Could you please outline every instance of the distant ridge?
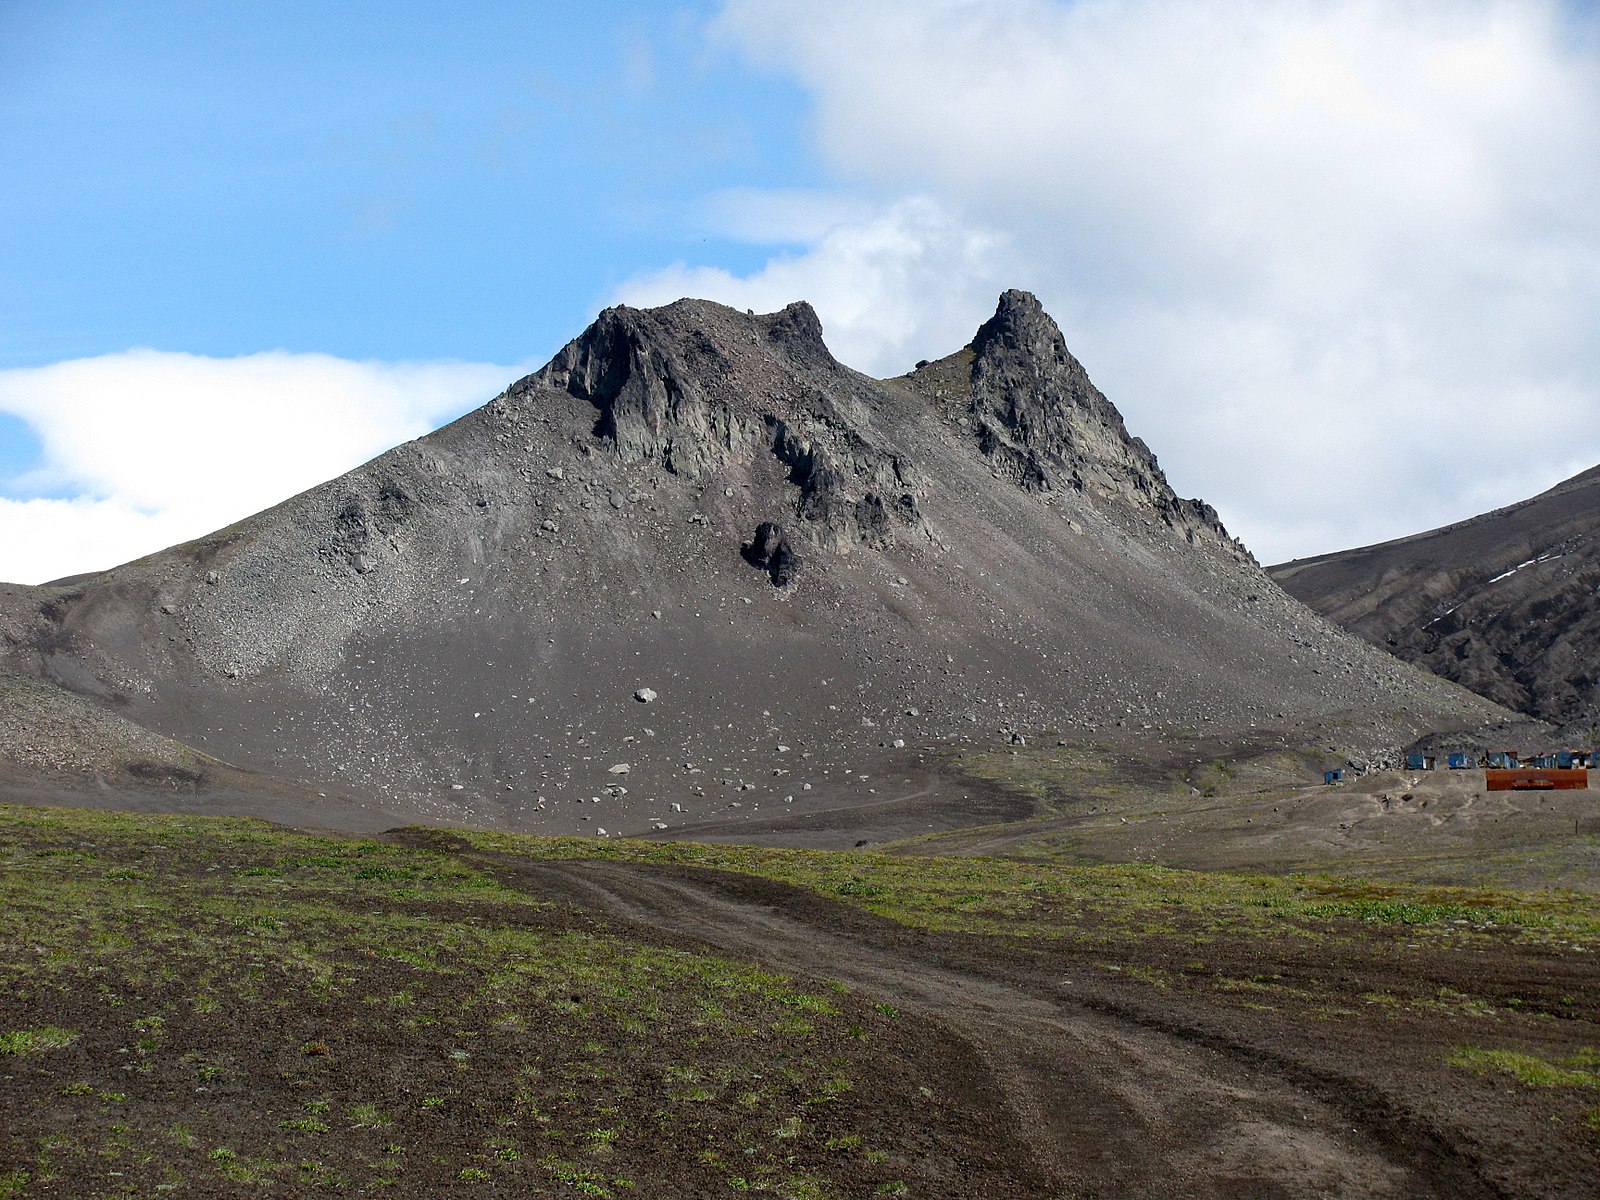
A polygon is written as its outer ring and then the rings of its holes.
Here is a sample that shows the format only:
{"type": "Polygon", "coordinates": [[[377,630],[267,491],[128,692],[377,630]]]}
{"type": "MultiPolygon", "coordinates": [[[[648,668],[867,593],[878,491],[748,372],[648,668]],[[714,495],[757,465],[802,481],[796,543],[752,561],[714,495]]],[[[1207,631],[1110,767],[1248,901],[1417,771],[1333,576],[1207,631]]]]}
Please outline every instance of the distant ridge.
{"type": "Polygon", "coordinates": [[[1268,572],[1286,590],[1338,624],[1405,660],[1457,682],[1509,708],[1583,732],[1600,721],[1600,507],[1600,466],[1583,472],[1534,497],[1449,526],[1376,545],[1272,566],[1268,572]]]}

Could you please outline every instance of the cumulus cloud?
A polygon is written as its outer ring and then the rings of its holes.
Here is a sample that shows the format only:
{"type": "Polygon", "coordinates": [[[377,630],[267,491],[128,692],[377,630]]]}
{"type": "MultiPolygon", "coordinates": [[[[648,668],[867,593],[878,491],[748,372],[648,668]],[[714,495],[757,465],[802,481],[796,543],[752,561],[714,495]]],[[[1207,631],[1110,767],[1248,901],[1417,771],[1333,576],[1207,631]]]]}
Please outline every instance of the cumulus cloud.
{"type": "Polygon", "coordinates": [[[1012,250],[1003,235],[969,225],[947,206],[927,197],[909,197],[879,211],[791,196],[765,197],[749,193],[719,197],[715,209],[727,215],[727,229],[763,240],[793,237],[807,244],[800,253],[776,257],[754,274],[739,277],[719,268],[679,265],[634,278],[618,289],[617,300],[637,306],[659,305],[689,295],[768,313],[798,299],[808,300],[818,311],[830,349],[843,363],[875,375],[899,374],[909,369],[918,358],[941,355],[964,345],[971,335],[970,313],[1003,289],[1012,250]]]}
{"type": "Polygon", "coordinates": [[[831,221],[800,205],[783,237],[784,204],[744,200],[761,218],[726,225],[788,247],[749,277],[680,266],[622,289],[660,299],[676,288],[763,309],[804,296],[817,302],[839,357],[873,370],[915,345],[923,356],[964,342],[1004,285],[1038,291],[1093,375],[1157,452],[1180,491],[1205,495],[1265,561],[1396,536],[1518,498],[1600,458],[1600,101],[1600,57],[1559,0],[1474,0],[1438,5],[1392,0],[880,0],[822,0],[802,7],[770,0],[728,0],[715,28],[739,52],[805,85],[814,99],[814,142],[837,182],[831,221]]]}
{"type": "Polygon", "coordinates": [[[326,355],[270,352],[225,359],[149,350],[135,350],[34,368],[0,371],[0,410],[28,422],[42,446],[42,460],[23,475],[0,484],[0,579],[31,583],[107,567],[217,529],[332,477],[493,397],[519,368],[475,363],[358,363],[326,355]]]}

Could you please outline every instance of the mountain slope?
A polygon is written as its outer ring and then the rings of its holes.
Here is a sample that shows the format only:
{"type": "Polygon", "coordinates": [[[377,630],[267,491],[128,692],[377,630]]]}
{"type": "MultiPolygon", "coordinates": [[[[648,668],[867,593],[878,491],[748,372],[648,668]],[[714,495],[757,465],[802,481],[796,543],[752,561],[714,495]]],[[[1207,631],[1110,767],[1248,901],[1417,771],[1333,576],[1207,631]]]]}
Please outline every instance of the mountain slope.
{"type": "Polygon", "coordinates": [[[1508,707],[1560,724],[1586,726],[1595,722],[1600,674],[1600,470],[1597,466],[1533,498],[1463,522],[1391,542],[1273,566],[1267,570],[1283,588],[1341,626],[1415,664],[1461,684],[1508,707]]]}
{"type": "Polygon", "coordinates": [[[55,683],[225,761],[310,786],[326,786],[422,816],[554,831],[623,831],[866,804],[943,785],[919,770],[917,751],[1001,731],[1296,728],[1342,722],[1394,738],[1493,717],[1488,707],[1332,629],[1272,586],[1205,504],[1175,497],[1152,456],[1093,385],[1033,296],[1010,291],[967,349],[893,381],[874,381],[835,362],[807,304],[762,317],[692,300],[653,310],[610,309],[541,370],[451,425],[216,534],[97,575],[46,588],[0,587],[0,644],[12,669],[55,683]]]}

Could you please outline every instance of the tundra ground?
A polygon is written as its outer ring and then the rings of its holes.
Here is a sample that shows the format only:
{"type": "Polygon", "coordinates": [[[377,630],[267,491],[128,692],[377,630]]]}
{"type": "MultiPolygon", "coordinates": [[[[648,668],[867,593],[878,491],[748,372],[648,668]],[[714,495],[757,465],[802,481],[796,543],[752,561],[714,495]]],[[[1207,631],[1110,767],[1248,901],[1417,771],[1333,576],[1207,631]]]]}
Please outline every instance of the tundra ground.
{"type": "Polygon", "coordinates": [[[249,821],[6,807],[0,810],[0,1131],[0,1188],[14,1196],[444,1195],[781,1196],[1588,1196],[1600,1165],[1600,902],[1590,896],[1020,861],[397,830],[378,840],[312,837],[249,821]]]}

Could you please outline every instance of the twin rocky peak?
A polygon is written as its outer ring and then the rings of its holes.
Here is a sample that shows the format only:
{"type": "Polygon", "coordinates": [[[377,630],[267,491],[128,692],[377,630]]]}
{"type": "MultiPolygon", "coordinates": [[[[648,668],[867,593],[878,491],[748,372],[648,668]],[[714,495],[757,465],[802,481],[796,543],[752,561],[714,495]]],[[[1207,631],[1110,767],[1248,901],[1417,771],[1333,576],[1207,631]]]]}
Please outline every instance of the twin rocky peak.
{"type": "Polygon", "coordinates": [[[1121,416],[1067,349],[1062,333],[1032,294],[1011,289],[964,349],[894,380],[873,380],[839,364],[823,341],[821,322],[809,304],[800,301],[768,316],[740,312],[711,302],[685,299],[657,309],[610,308],[538,373],[514,384],[505,397],[511,403],[543,387],[561,388],[595,405],[595,430],[626,463],[654,458],[680,477],[707,479],[752,451],[771,451],[799,491],[793,514],[810,540],[842,551],[854,544],[886,545],[897,527],[913,531],[922,525],[918,504],[929,463],[917,460],[906,424],[931,413],[984,461],[993,475],[1031,493],[1074,492],[1101,507],[1108,501],[1155,517],[1189,543],[1208,545],[1240,560],[1253,561],[1206,503],[1176,497],[1145,442],[1128,434],[1121,416]],[[921,413],[908,413],[907,399],[921,404],[921,413]]]}

